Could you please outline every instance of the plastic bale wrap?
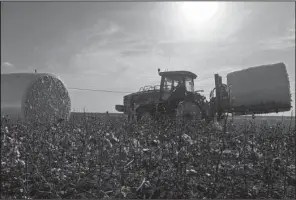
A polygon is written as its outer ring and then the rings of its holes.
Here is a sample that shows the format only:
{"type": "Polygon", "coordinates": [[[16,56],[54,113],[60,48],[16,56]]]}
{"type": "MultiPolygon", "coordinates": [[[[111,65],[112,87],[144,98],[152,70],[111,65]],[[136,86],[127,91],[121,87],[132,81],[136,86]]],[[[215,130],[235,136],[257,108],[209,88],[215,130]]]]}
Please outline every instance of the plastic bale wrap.
{"type": "Polygon", "coordinates": [[[49,74],[27,74],[1,74],[1,115],[7,115],[13,119],[18,118],[23,121],[37,123],[49,123],[54,122],[59,119],[69,119],[71,108],[71,101],[67,90],[63,83],[56,76],[49,74]]]}
{"type": "Polygon", "coordinates": [[[234,110],[243,108],[252,110],[255,113],[264,113],[279,111],[289,111],[291,107],[291,97],[289,81],[287,72],[286,67],[283,63],[279,63],[275,64],[269,65],[264,65],[230,73],[227,76],[227,84],[230,89],[230,97],[231,105],[234,110]]]}

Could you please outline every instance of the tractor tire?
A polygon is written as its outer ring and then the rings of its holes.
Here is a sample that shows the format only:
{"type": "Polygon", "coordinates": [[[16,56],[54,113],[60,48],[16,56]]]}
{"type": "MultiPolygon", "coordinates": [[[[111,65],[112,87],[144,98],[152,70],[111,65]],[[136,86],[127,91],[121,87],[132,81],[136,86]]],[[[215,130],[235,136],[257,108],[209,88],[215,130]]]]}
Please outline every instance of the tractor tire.
{"type": "Polygon", "coordinates": [[[201,110],[200,109],[197,105],[192,102],[188,101],[182,101],[184,102],[180,102],[176,110],[176,117],[178,122],[183,121],[196,120],[200,120],[202,116],[201,110]]]}
{"type": "Polygon", "coordinates": [[[137,121],[139,122],[148,123],[152,121],[153,119],[153,117],[151,113],[147,111],[140,113],[137,115],[137,121]]]}

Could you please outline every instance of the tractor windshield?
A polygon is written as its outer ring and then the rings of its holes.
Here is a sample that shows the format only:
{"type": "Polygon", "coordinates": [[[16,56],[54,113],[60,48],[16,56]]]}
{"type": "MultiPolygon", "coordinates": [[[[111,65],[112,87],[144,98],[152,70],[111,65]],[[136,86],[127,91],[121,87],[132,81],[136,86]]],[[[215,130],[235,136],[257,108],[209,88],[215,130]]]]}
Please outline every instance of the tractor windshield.
{"type": "Polygon", "coordinates": [[[165,77],[164,82],[164,89],[165,91],[169,91],[173,90],[179,85],[184,85],[184,80],[185,80],[185,84],[186,90],[190,92],[194,92],[194,83],[192,78],[188,77],[183,78],[185,77],[179,76],[181,77],[165,77]]]}
{"type": "Polygon", "coordinates": [[[189,92],[194,92],[194,85],[193,78],[181,76],[166,76],[168,77],[163,77],[163,91],[161,97],[163,100],[167,100],[173,93],[177,92],[179,95],[181,90],[182,91],[185,92],[185,90],[189,92]],[[185,89],[184,91],[182,90],[185,89]]]}
{"type": "Polygon", "coordinates": [[[185,77],[185,82],[186,90],[189,92],[194,92],[194,83],[193,79],[189,77],[185,77]]]}
{"type": "Polygon", "coordinates": [[[170,78],[166,77],[164,80],[164,87],[163,85],[164,91],[171,91],[173,88],[174,80],[170,78]]]}

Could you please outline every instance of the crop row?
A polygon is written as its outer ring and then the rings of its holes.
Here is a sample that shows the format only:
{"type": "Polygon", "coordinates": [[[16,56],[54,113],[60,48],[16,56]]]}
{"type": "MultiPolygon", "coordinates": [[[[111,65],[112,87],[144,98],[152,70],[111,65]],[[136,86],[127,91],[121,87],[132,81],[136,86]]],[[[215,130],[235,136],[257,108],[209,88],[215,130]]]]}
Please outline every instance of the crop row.
{"type": "Polygon", "coordinates": [[[50,125],[25,125],[1,121],[1,184],[2,198],[170,198],[296,198],[295,161],[295,129],[280,123],[273,127],[263,124],[259,127],[250,122],[236,126],[229,122],[221,129],[203,122],[196,123],[189,123],[183,126],[169,122],[150,122],[139,124],[129,124],[124,119],[118,118],[112,122],[102,119],[83,118],[79,120],[50,125]]]}

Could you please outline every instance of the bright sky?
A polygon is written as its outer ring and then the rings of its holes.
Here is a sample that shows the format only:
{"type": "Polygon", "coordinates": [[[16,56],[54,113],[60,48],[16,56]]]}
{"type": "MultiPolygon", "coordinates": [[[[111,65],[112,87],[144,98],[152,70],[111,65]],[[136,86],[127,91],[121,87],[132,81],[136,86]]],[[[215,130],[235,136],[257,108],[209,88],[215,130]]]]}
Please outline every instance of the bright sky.
{"type": "MultiPolygon", "coordinates": [[[[295,2],[289,2],[226,2],[188,3],[168,2],[164,3],[108,2],[2,2],[1,21],[1,49],[2,57],[1,72],[33,72],[35,68],[40,72],[48,72],[56,74],[63,80],[67,87],[76,88],[85,88],[137,92],[141,86],[159,84],[158,68],[173,70],[190,70],[198,75],[195,84],[197,88],[205,90],[204,94],[208,98],[210,90],[214,87],[214,73],[218,73],[224,77],[229,72],[258,65],[282,62],[286,64],[289,76],[294,106],[295,98],[295,2]]],[[[80,111],[84,110],[94,112],[115,112],[114,104],[122,104],[124,94],[69,90],[72,100],[73,110],[80,111]]]]}

